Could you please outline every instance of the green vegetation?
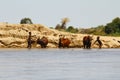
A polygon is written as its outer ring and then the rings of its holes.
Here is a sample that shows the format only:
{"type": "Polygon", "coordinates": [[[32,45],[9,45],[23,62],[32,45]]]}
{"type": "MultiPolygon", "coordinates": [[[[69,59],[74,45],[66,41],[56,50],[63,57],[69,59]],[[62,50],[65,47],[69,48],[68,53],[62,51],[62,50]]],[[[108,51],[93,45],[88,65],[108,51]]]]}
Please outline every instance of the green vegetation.
{"type": "Polygon", "coordinates": [[[101,26],[95,27],[97,28],[93,28],[94,30],[95,31],[91,32],[92,28],[90,28],[88,32],[90,31],[92,34],[100,35],[113,36],[120,36],[120,18],[118,17],[116,17],[116,18],[111,21],[113,22],[107,23],[104,27],[103,25],[101,26]]]}
{"type": "Polygon", "coordinates": [[[120,35],[120,18],[118,17],[114,19],[113,19],[111,23],[108,23],[105,27],[105,33],[108,34],[116,35],[120,35]]]}
{"type": "Polygon", "coordinates": [[[113,18],[112,22],[108,23],[105,25],[101,25],[97,27],[95,27],[84,29],[77,29],[77,27],[75,32],[75,28],[73,27],[67,27],[69,28],[65,31],[77,33],[88,34],[100,35],[107,36],[120,36],[120,18],[118,17],[114,19],[113,18]]]}
{"type": "Polygon", "coordinates": [[[88,34],[101,35],[105,35],[107,34],[103,31],[105,31],[105,27],[102,25],[100,25],[100,26],[92,28],[84,29],[80,29],[80,31],[79,32],[83,34],[88,34]]]}
{"type": "Polygon", "coordinates": [[[33,24],[30,18],[23,18],[20,22],[20,24],[33,24]]]}
{"type": "Polygon", "coordinates": [[[73,26],[69,26],[66,30],[68,32],[74,33],[78,33],[79,29],[78,31],[78,28],[74,28],[73,26]]]}

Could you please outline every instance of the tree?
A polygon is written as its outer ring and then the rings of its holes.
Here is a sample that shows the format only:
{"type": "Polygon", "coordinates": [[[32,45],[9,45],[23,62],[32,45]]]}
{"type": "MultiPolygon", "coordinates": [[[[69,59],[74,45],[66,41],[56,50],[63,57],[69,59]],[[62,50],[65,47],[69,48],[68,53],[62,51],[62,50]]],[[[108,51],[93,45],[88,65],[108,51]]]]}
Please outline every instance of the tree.
{"type": "Polygon", "coordinates": [[[120,33],[120,18],[118,17],[114,19],[113,19],[111,23],[108,23],[105,27],[105,33],[110,34],[120,33]]]}
{"type": "Polygon", "coordinates": [[[58,30],[61,29],[61,28],[60,24],[57,24],[55,28],[56,29],[58,30]]]}
{"type": "Polygon", "coordinates": [[[117,18],[113,19],[112,23],[116,25],[116,27],[120,29],[120,18],[119,17],[115,17],[117,18]]]}
{"type": "Polygon", "coordinates": [[[20,22],[20,24],[33,24],[30,18],[23,18],[20,22]]]}
{"type": "Polygon", "coordinates": [[[70,21],[69,18],[65,17],[67,18],[63,18],[61,22],[62,24],[61,25],[61,29],[66,29],[66,23],[70,21]]]}

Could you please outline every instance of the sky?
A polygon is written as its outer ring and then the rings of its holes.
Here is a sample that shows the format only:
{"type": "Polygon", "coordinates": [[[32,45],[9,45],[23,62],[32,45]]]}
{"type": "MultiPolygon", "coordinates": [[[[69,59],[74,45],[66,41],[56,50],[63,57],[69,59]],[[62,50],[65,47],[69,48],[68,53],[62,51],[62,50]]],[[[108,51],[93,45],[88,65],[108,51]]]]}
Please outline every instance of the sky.
{"type": "Polygon", "coordinates": [[[21,22],[20,21],[21,19],[26,17],[31,19],[33,23],[37,24],[41,24],[45,25],[49,27],[54,27],[58,24],[61,24],[61,20],[66,17],[70,19],[70,22],[67,23],[67,26],[73,26],[79,28],[83,28],[96,27],[100,25],[105,25],[113,20],[114,18],[119,17],[120,17],[120,9],[119,11],[120,5],[120,0],[0,0],[0,22],[5,22],[17,24],[21,22]]]}

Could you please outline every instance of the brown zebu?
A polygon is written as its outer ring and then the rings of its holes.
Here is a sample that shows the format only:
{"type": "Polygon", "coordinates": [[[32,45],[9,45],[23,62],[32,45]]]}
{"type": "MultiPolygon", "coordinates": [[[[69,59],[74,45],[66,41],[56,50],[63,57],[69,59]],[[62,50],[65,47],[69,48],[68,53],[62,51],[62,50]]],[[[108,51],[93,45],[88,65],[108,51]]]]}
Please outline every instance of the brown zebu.
{"type": "Polygon", "coordinates": [[[68,48],[70,43],[71,43],[69,39],[67,38],[60,38],[59,41],[59,48],[63,47],[63,48],[67,47],[68,48]]]}
{"type": "Polygon", "coordinates": [[[38,38],[37,40],[37,44],[40,44],[41,46],[41,48],[46,48],[48,43],[48,39],[45,37],[40,38],[42,39],[38,38]]]}
{"type": "Polygon", "coordinates": [[[84,36],[83,39],[83,47],[89,49],[91,48],[91,44],[92,38],[91,36],[84,36]]]}

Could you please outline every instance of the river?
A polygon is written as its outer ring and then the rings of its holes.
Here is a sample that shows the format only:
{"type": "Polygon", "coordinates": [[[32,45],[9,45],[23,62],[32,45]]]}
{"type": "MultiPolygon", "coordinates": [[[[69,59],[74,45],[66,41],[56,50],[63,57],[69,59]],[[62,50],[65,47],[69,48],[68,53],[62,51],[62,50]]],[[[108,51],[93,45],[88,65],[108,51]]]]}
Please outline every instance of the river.
{"type": "Polygon", "coordinates": [[[68,49],[29,49],[0,49],[0,80],[120,80],[120,49],[83,49],[75,48],[72,48],[68,49]]]}

